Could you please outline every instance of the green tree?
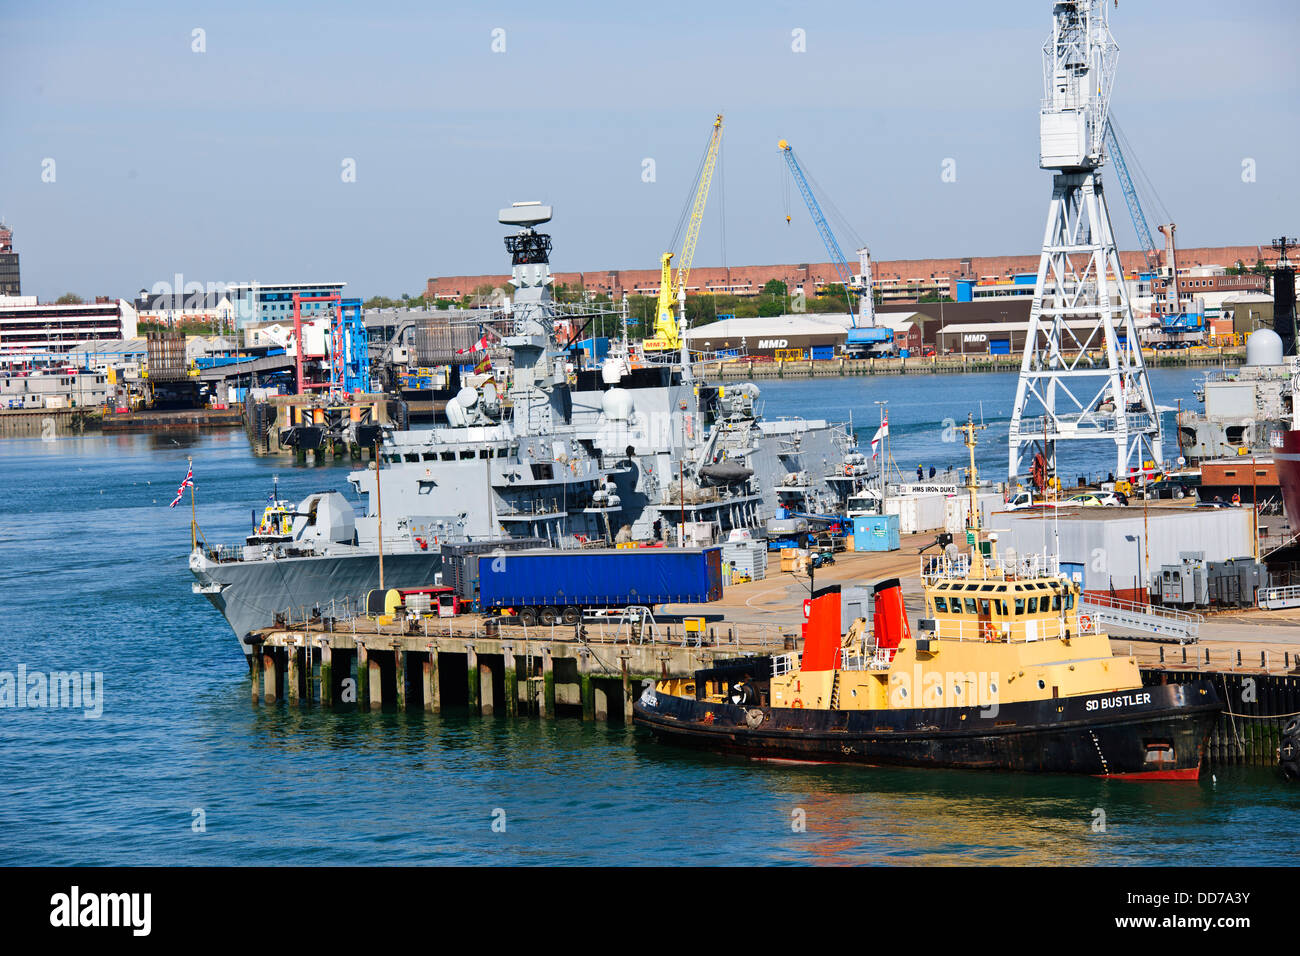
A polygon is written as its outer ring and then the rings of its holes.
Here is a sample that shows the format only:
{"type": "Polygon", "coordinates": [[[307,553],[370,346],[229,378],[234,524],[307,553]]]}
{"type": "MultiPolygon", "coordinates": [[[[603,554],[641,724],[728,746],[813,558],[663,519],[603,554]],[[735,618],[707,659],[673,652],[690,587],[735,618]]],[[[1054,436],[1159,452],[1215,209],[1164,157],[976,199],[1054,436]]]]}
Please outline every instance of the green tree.
{"type": "Polygon", "coordinates": [[[76,304],[84,304],[84,299],[78,295],[69,292],[64,294],[57,299],[55,304],[63,305],[76,304]]]}

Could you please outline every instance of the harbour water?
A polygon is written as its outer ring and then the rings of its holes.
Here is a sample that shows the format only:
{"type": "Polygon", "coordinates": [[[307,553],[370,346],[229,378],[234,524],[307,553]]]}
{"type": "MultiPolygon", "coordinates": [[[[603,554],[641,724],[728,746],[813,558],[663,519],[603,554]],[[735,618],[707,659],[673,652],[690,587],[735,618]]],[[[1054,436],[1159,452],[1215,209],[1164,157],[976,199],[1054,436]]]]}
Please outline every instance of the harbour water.
{"type": "MultiPolygon", "coordinates": [[[[288,498],[343,481],[345,468],[300,468],[252,456],[241,430],[184,439],[139,434],[0,442],[0,476],[8,492],[0,506],[0,672],[82,671],[103,674],[102,715],[32,706],[0,708],[0,748],[8,762],[0,800],[0,861],[9,864],[303,864],[978,863],[1218,865],[1293,863],[1300,826],[1300,801],[1269,770],[1228,769],[1192,785],[950,772],[771,766],[677,752],[619,725],[419,713],[349,713],[250,705],[245,665],[221,616],[188,589],[188,506],[166,507],[193,455],[200,524],[212,542],[237,539],[277,475],[288,498]]],[[[961,463],[962,446],[942,444],[943,419],[982,408],[994,440],[984,443],[990,478],[1004,473],[1005,457],[996,440],[1010,410],[1014,375],[766,383],[766,414],[853,417],[868,439],[875,425],[875,399],[889,399],[895,454],[904,470],[961,463]]],[[[1153,371],[1151,378],[1159,404],[1188,403],[1199,371],[1153,371]]]]}

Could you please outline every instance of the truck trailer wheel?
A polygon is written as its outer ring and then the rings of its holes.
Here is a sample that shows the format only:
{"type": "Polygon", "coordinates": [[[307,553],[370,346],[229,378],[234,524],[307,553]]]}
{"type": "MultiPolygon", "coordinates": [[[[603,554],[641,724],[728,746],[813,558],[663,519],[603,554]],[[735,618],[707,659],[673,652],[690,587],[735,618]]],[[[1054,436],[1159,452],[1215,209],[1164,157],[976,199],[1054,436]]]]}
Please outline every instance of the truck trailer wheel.
{"type": "Polygon", "coordinates": [[[581,619],[581,612],[577,607],[571,606],[566,606],[561,613],[561,620],[566,625],[576,625],[581,619]]]}
{"type": "Polygon", "coordinates": [[[549,626],[555,624],[559,616],[557,610],[553,607],[545,607],[540,610],[539,620],[542,625],[549,626]]]}
{"type": "Polygon", "coordinates": [[[537,613],[535,609],[527,606],[519,611],[518,616],[521,623],[526,626],[534,626],[537,622],[537,613]]]}

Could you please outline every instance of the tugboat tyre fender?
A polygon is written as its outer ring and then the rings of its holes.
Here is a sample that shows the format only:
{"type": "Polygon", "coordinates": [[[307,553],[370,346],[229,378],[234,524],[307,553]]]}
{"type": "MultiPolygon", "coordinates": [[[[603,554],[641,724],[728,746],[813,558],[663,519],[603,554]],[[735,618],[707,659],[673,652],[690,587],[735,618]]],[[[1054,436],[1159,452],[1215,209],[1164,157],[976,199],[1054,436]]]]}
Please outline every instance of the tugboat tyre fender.
{"type": "Polygon", "coordinates": [[[1300,736],[1300,717],[1295,717],[1282,726],[1282,737],[1300,736]]]}
{"type": "Polygon", "coordinates": [[[764,721],[765,715],[762,709],[758,708],[752,708],[746,711],[745,717],[746,725],[751,729],[757,729],[764,721]]]}

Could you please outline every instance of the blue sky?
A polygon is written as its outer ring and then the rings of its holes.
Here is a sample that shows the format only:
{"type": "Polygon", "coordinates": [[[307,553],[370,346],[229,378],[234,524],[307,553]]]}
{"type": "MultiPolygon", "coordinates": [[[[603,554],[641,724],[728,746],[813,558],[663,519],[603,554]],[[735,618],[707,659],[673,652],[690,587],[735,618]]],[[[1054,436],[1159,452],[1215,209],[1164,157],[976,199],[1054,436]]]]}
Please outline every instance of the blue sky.
{"type": "MultiPolygon", "coordinates": [[[[496,209],[518,199],[552,202],[555,269],[653,268],[671,239],[717,111],[726,113],[722,172],[715,181],[696,259],[699,265],[825,260],[820,241],[796,194],[787,226],[777,139],[785,138],[876,258],[1032,253],[1039,247],[1051,176],[1037,167],[1037,109],[1041,91],[1041,45],[1051,26],[1051,0],[818,3],[296,3],[17,3],[0,1],[0,213],[15,232],[26,294],[128,295],[182,273],[188,282],[346,280],[356,295],[419,293],[427,276],[506,271],[496,209]],[[941,181],[944,159],[955,159],[956,182],[941,181]],[[806,53],[791,51],[795,28],[806,33],[806,53]],[[645,158],[655,160],[655,182],[641,181],[645,158]],[[206,52],[192,52],[194,29],[203,29],[206,52]],[[355,160],[356,182],[341,181],[347,159],[355,160]],[[491,50],[497,28],[504,30],[505,52],[491,50]],[[55,182],[41,179],[52,158],[55,182]]],[[[1112,108],[1187,246],[1258,242],[1299,229],[1296,40],[1300,6],[1279,0],[1250,4],[1121,0],[1110,21],[1122,51],[1112,108]],[[1246,158],[1255,162],[1256,182],[1241,181],[1246,158]]],[[[1123,247],[1137,247],[1117,185],[1108,171],[1112,212],[1123,247]]]]}

